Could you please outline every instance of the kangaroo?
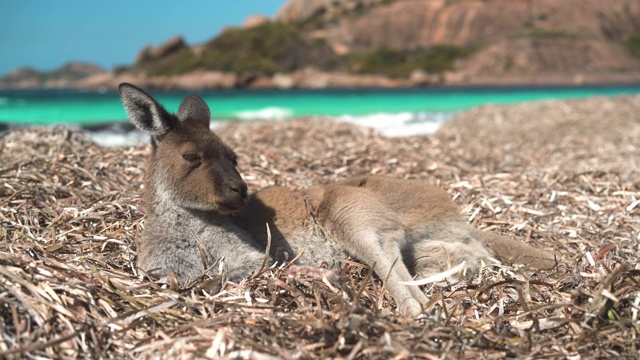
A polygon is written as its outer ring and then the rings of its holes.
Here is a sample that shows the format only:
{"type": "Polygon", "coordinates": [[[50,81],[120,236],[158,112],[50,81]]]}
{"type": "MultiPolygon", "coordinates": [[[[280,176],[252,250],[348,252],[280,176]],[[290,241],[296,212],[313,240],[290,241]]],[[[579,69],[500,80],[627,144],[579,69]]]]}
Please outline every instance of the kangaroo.
{"type": "Polygon", "coordinates": [[[403,180],[372,176],[361,176],[327,185],[310,187],[301,191],[292,191],[283,187],[268,187],[249,197],[246,185],[237,169],[236,155],[210,128],[210,109],[198,95],[189,95],[184,99],[175,115],[170,113],[147,93],[131,84],[123,83],[119,88],[122,101],[132,123],[151,137],[151,150],[144,181],[144,200],[147,213],[146,225],[138,241],[138,267],[148,274],[163,276],[172,272],[181,284],[212,272],[211,266],[221,259],[228,280],[239,281],[260,269],[264,261],[268,235],[267,224],[272,239],[269,255],[272,261],[290,260],[299,255],[296,261],[303,264],[318,265],[351,256],[370,266],[384,282],[402,315],[418,316],[429,299],[418,286],[406,285],[416,276],[425,277],[464,262],[471,272],[477,270],[482,260],[494,256],[504,261],[523,263],[539,269],[550,269],[555,263],[553,255],[512,239],[478,231],[461,218],[460,211],[445,191],[419,180],[403,180]]]}

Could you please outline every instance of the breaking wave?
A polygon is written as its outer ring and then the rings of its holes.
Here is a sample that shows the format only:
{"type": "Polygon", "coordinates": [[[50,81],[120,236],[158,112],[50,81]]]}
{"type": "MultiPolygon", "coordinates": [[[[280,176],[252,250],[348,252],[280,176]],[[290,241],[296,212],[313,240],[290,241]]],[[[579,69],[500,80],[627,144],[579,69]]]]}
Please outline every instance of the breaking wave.
{"type": "Polygon", "coordinates": [[[430,134],[438,130],[442,124],[443,124],[453,116],[456,112],[421,112],[417,113],[405,112],[400,113],[377,113],[357,116],[349,115],[344,115],[337,118],[344,121],[371,128],[376,130],[386,136],[395,137],[430,134]]]}

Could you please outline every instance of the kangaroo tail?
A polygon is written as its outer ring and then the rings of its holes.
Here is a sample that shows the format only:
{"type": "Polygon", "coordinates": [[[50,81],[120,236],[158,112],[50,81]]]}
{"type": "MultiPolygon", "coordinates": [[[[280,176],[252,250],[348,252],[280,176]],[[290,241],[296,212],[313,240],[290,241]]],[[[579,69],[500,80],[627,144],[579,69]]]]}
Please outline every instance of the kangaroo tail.
{"type": "Polygon", "coordinates": [[[552,269],[557,265],[559,257],[552,251],[547,251],[535,248],[520,241],[514,238],[503,236],[496,233],[476,231],[477,235],[483,242],[487,246],[493,251],[498,259],[509,264],[523,264],[531,268],[542,270],[552,269]]]}

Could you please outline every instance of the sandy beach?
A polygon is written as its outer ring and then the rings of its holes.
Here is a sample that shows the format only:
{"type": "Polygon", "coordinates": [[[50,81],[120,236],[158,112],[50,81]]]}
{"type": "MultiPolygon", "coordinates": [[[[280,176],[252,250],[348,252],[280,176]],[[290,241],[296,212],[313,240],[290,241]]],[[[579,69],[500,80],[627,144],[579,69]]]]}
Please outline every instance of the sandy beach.
{"type": "Polygon", "coordinates": [[[252,192],[273,184],[299,188],[364,174],[425,179],[447,190],[471,223],[486,231],[497,231],[558,254],[557,269],[544,273],[491,262],[470,280],[424,288],[433,301],[422,320],[401,319],[380,281],[365,267],[347,259],[330,270],[286,265],[238,284],[228,284],[218,295],[203,291],[205,283],[180,291],[138,277],[135,268],[136,251],[135,236],[144,226],[141,183],[148,146],[103,148],[91,142],[83,132],[61,127],[15,129],[0,140],[0,329],[0,357],[203,358],[287,359],[294,358],[490,358],[639,357],[638,333],[640,329],[640,95],[482,107],[457,115],[433,135],[386,138],[372,130],[345,123],[318,119],[229,123],[216,131],[238,154],[239,168],[252,192]]]}

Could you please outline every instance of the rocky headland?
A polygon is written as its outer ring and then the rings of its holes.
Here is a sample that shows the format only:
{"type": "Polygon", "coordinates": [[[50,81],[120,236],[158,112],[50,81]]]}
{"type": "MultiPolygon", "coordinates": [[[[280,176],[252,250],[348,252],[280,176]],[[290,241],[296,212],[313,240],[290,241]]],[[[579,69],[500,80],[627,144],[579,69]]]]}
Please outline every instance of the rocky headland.
{"type": "Polygon", "coordinates": [[[203,44],[188,44],[179,35],[158,46],[147,46],[138,53],[132,65],[116,67],[110,71],[87,71],[80,76],[59,71],[44,75],[32,69],[16,71],[0,79],[0,87],[40,87],[113,88],[123,81],[130,81],[149,88],[170,89],[265,88],[392,87],[447,85],[571,85],[640,82],[640,3],[633,0],[614,0],[605,2],[597,0],[525,0],[289,0],[274,18],[250,16],[242,27],[230,28],[203,44]]]}

